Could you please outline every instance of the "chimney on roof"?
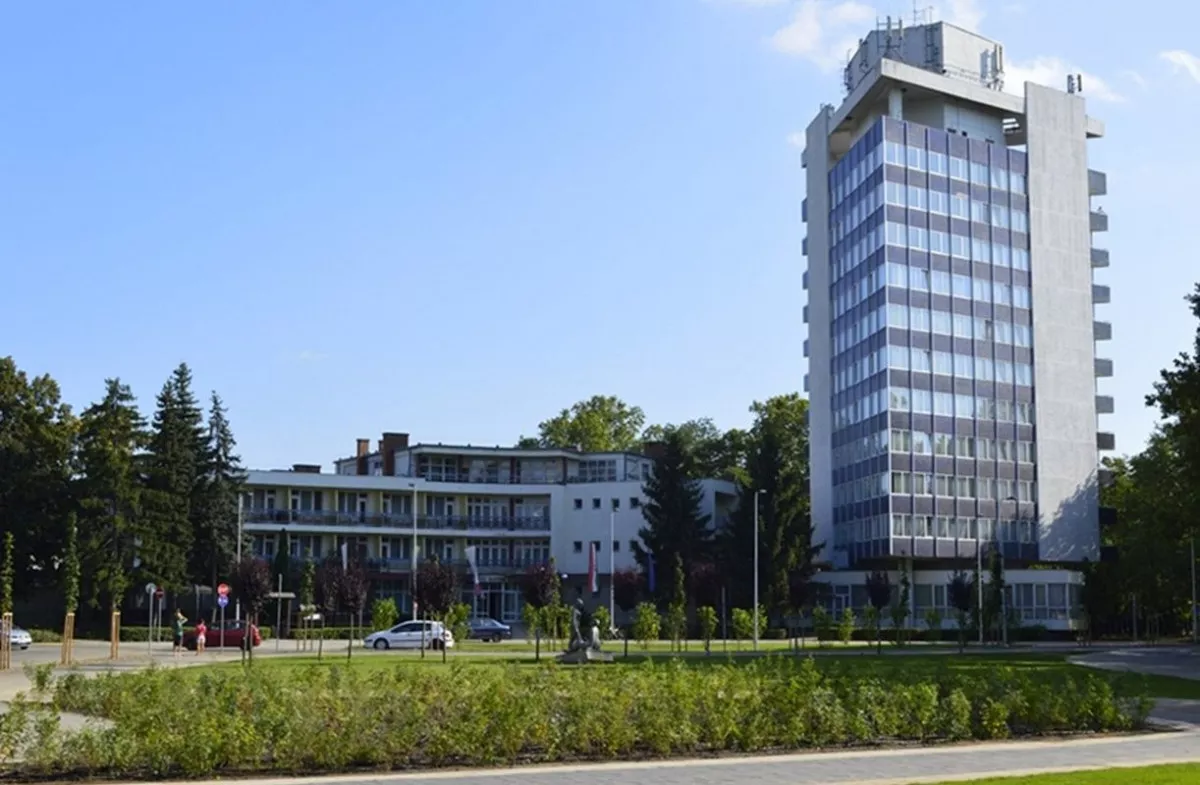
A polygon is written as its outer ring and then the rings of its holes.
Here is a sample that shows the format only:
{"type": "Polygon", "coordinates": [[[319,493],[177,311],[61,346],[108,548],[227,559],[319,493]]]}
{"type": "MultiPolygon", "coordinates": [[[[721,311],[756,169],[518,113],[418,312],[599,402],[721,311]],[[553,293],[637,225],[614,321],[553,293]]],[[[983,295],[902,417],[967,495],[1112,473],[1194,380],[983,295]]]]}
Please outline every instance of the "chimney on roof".
{"type": "Polygon", "coordinates": [[[362,457],[366,455],[371,451],[369,447],[370,443],[369,439],[360,438],[356,440],[356,450],[355,457],[362,457]]]}
{"type": "Polygon", "coordinates": [[[380,450],[383,460],[383,475],[390,476],[395,476],[395,452],[409,449],[409,434],[398,432],[384,432],[380,441],[380,450]]]}

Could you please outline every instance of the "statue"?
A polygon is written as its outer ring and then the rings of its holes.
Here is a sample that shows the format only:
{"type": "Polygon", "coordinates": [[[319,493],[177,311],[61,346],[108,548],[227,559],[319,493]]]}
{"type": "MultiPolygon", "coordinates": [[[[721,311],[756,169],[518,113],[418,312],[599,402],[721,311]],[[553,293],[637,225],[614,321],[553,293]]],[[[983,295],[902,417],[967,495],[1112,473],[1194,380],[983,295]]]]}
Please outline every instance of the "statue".
{"type": "Polygon", "coordinates": [[[583,599],[581,595],[571,607],[570,638],[568,647],[568,651],[574,651],[587,646],[587,642],[582,633],[583,622],[583,618],[585,611],[583,599]]]}
{"type": "Polygon", "coordinates": [[[570,640],[566,651],[558,658],[560,662],[568,664],[579,664],[593,662],[613,662],[612,655],[601,650],[599,629],[591,615],[587,614],[582,593],[571,607],[570,640]]]}

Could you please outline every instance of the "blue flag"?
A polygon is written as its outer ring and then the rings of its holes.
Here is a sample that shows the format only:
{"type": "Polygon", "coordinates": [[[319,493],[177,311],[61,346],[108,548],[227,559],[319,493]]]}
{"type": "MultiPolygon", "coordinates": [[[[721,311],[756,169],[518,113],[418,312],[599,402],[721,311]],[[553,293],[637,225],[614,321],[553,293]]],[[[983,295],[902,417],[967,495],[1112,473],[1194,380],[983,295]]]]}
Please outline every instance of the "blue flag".
{"type": "Polygon", "coordinates": [[[648,590],[651,595],[655,594],[656,586],[656,581],[655,562],[653,554],[648,552],[647,555],[647,578],[648,590]]]}

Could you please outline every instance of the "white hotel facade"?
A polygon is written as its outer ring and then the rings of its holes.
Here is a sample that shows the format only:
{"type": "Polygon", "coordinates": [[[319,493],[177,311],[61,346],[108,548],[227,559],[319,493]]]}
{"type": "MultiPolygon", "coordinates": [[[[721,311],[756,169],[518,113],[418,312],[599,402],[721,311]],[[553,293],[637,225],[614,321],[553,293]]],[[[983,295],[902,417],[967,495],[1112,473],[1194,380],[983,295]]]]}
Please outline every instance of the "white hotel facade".
{"type": "MultiPolygon", "coordinates": [[[[607,604],[610,571],[636,567],[632,546],[644,526],[642,485],[652,469],[655,445],[646,445],[645,453],[584,453],[574,450],[411,444],[407,433],[385,433],[372,451],[367,439],[358,439],[355,456],[336,461],[334,473],[322,473],[320,465],[298,464],[287,470],[249,471],[243,503],[243,526],[255,554],[272,559],[286,541],[292,559],[333,555],[344,543],[367,565],[375,597],[394,597],[403,614],[411,611],[410,581],[415,539],[418,561],[431,555],[456,566],[463,578],[463,598],[476,613],[508,622],[518,621],[524,604],[520,577],[532,566],[553,560],[568,596],[585,587],[591,545],[596,547],[599,594],[588,603],[607,604]],[[481,590],[477,595],[471,588],[465,548],[475,547],[481,590]]],[[[703,510],[715,524],[725,520],[737,502],[734,484],[716,479],[702,481],[703,510]]]]}

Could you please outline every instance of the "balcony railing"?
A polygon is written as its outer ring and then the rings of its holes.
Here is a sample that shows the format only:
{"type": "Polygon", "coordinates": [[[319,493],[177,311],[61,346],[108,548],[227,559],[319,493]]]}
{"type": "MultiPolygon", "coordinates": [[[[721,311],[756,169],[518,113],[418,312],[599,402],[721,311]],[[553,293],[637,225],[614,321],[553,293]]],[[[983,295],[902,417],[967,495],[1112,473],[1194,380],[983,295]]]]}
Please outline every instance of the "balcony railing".
{"type": "MultiPolygon", "coordinates": [[[[254,509],[244,511],[244,521],[249,524],[296,524],[335,527],[366,527],[412,529],[414,516],[405,514],[359,513],[314,511],[293,511],[277,509],[254,509]]],[[[549,517],[525,516],[521,517],[443,516],[419,515],[417,519],[417,530],[550,531],[549,517]]]]}
{"type": "MultiPolygon", "coordinates": [[[[477,569],[481,572],[500,572],[505,573],[522,572],[533,566],[547,564],[549,559],[534,559],[514,557],[509,559],[489,560],[481,559],[477,561],[477,569]]],[[[412,568],[412,560],[408,558],[390,559],[375,558],[367,560],[366,565],[368,570],[381,573],[410,573],[412,568]]],[[[455,559],[451,560],[439,559],[442,563],[451,565],[455,570],[468,571],[470,566],[466,559],[455,559]]],[[[422,557],[418,559],[418,564],[426,562],[426,558],[422,557]]]]}
{"type": "Polygon", "coordinates": [[[645,480],[640,471],[627,471],[623,477],[620,473],[599,477],[593,477],[576,475],[523,477],[519,475],[508,474],[471,472],[467,470],[457,472],[444,470],[438,471],[426,470],[395,475],[397,476],[421,479],[427,482],[435,482],[492,485],[549,485],[569,483],[576,484],[628,481],[641,482],[645,480]]]}

